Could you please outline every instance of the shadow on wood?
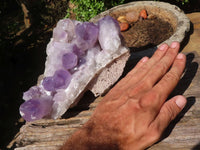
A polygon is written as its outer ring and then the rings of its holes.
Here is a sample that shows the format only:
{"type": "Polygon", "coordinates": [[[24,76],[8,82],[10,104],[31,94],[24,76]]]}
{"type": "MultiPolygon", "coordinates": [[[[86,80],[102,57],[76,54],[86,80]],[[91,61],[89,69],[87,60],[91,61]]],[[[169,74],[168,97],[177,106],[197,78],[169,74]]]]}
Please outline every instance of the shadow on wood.
{"type": "Polygon", "coordinates": [[[94,102],[95,98],[95,97],[92,92],[89,91],[88,90],[80,100],[76,106],[72,108],[71,108],[61,117],[64,119],[71,118],[76,116],[80,113],[85,110],[89,110],[90,106],[89,108],[89,105],[94,102]]]}
{"type": "Polygon", "coordinates": [[[190,53],[186,55],[186,64],[185,71],[183,76],[180,80],[173,92],[170,94],[169,98],[170,98],[176,95],[183,95],[183,94],[187,89],[191,83],[197,72],[198,68],[198,66],[199,66],[197,62],[193,62],[194,57],[195,59],[195,55],[194,53],[190,53]]]}
{"type": "Polygon", "coordinates": [[[200,150],[200,141],[197,145],[192,148],[192,150],[200,150]]]}
{"type": "Polygon", "coordinates": [[[190,39],[190,36],[193,34],[194,30],[194,26],[192,22],[190,20],[190,28],[189,32],[186,33],[186,35],[181,43],[180,50],[181,52],[183,50],[185,46],[189,43],[190,39]]]}
{"type": "MultiPolygon", "coordinates": [[[[176,87],[172,93],[169,97],[168,99],[169,99],[177,95],[183,95],[184,93],[188,88],[196,74],[199,66],[197,62],[193,62],[193,60],[195,56],[193,53],[190,53],[186,55],[186,63],[185,72],[183,76],[176,87]]],[[[189,96],[191,97],[187,97],[187,103],[185,107],[181,112],[170,124],[164,133],[161,139],[162,140],[169,136],[177,123],[184,117],[185,113],[187,113],[190,108],[195,104],[196,100],[197,99],[193,96],[189,96]]]]}
{"type": "Polygon", "coordinates": [[[190,97],[188,98],[187,99],[187,103],[185,107],[181,112],[170,124],[167,128],[166,130],[163,134],[160,141],[159,142],[164,139],[168,137],[171,133],[174,128],[179,121],[184,117],[185,113],[187,113],[190,108],[194,105],[196,101],[195,97],[190,97]]]}

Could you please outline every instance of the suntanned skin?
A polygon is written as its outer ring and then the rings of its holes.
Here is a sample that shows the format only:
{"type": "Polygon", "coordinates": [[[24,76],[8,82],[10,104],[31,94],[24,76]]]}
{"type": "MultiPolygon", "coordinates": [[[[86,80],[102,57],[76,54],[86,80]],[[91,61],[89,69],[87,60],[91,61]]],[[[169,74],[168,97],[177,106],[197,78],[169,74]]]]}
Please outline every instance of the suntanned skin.
{"type": "Polygon", "coordinates": [[[181,53],[178,53],[180,46],[179,42],[173,42],[169,47],[166,43],[161,45],[151,58],[145,57],[140,60],[133,70],[132,70],[119,82],[109,92],[103,99],[97,107],[90,119],[83,127],[73,134],[62,147],[61,150],[141,150],[147,148],[159,140],[161,135],[169,124],[180,112],[184,107],[186,103],[186,99],[180,95],[174,97],[167,101],[165,101],[177,84],[182,74],[185,67],[186,59],[185,55],[181,53]]]}

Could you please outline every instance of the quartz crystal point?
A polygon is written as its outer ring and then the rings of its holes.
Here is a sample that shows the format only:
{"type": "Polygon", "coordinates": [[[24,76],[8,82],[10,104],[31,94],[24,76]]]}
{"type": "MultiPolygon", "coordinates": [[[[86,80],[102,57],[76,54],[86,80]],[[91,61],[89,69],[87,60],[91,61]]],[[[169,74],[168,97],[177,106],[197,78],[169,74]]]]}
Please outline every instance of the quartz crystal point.
{"type": "Polygon", "coordinates": [[[46,49],[47,55],[43,77],[36,86],[31,87],[27,92],[24,92],[23,98],[25,101],[20,107],[20,113],[26,121],[33,121],[38,119],[47,118],[51,118],[56,119],[62,116],[66,112],[69,107],[79,99],[81,94],[86,90],[88,85],[92,79],[94,79],[96,74],[100,73],[103,68],[105,67],[115,59],[129,50],[123,46],[121,42],[119,25],[116,20],[109,16],[106,16],[100,20],[96,23],[86,22],[80,22],[68,19],[64,19],[59,21],[53,31],[53,35],[46,49]]]}
{"type": "Polygon", "coordinates": [[[97,28],[99,27],[94,24],[94,23],[85,22],[81,24],[78,24],[75,28],[76,38],[76,42],[77,46],[82,48],[82,50],[86,50],[93,47],[97,41],[99,29],[97,28]]]}
{"type": "Polygon", "coordinates": [[[74,35],[75,29],[75,24],[69,19],[62,19],[64,20],[60,20],[57,24],[57,26],[58,27],[54,28],[53,33],[53,37],[55,41],[69,42],[73,39],[75,34],[74,35]]]}
{"type": "Polygon", "coordinates": [[[27,121],[32,121],[36,120],[41,119],[46,116],[47,116],[51,113],[52,107],[53,100],[52,102],[52,100],[38,99],[31,99],[23,103],[20,107],[20,113],[23,118],[27,121]]]}
{"type": "Polygon", "coordinates": [[[67,87],[69,85],[71,78],[71,74],[66,70],[57,70],[54,75],[55,76],[49,77],[45,77],[42,83],[43,86],[45,90],[50,91],[56,91],[56,89],[61,89],[59,88],[67,87]]]}
{"type": "Polygon", "coordinates": [[[119,34],[120,36],[120,28],[118,22],[109,16],[107,16],[105,17],[98,22],[99,24],[99,31],[100,29],[99,36],[99,42],[101,46],[102,49],[107,51],[111,53],[112,53],[116,52],[119,48],[121,44],[121,40],[119,34]],[[111,41],[112,38],[112,43],[111,41]]]}
{"type": "Polygon", "coordinates": [[[68,53],[67,53],[63,55],[62,60],[63,65],[65,69],[70,69],[74,68],[77,64],[78,59],[77,55],[72,52],[68,53]]]}

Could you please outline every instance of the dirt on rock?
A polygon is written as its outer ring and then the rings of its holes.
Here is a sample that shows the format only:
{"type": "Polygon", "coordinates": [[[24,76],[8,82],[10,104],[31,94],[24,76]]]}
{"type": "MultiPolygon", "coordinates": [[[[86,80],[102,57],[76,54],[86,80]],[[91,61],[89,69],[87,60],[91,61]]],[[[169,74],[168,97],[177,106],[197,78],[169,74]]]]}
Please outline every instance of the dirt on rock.
{"type": "Polygon", "coordinates": [[[123,32],[121,32],[123,36],[127,47],[134,47],[136,48],[148,46],[148,45],[155,46],[168,39],[173,33],[174,32],[172,27],[169,23],[158,18],[152,18],[154,19],[150,19],[140,20],[132,24],[128,30],[123,32]]]}

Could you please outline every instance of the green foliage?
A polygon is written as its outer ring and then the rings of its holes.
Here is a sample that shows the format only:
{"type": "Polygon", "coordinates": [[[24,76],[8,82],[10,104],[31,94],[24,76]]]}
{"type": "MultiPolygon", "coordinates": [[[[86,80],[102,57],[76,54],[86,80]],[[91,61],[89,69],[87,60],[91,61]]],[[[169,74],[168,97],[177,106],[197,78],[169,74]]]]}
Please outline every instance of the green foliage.
{"type": "MultiPolygon", "coordinates": [[[[190,2],[188,1],[190,0],[176,0],[176,2],[179,2],[183,5],[190,2]]],[[[167,2],[171,2],[169,0],[165,0],[167,2]]],[[[160,1],[158,0],[153,0],[156,1],[160,1]]]]}
{"type": "Polygon", "coordinates": [[[177,0],[177,1],[182,3],[183,6],[185,3],[189,3],[189,0],[177,0]]]}
{"type": "MultiPolygon", "coordinates": [[[[105,11],[105,10],[120,4],[123,4],[125,0],[112,0],[108,1],[104,0],[71,0],[69,1],[75,5],[75,6],[72,11],[76,15],[76,19],[82,21],[86,21],[90,20],[90,19],[98,14],[103,11],[105,11]]],[[[70,16],[70,9],[67,10],[67,15],[64,17],[67,18],[70,16]]]]}
{"type": "MultiPolygon", "coordinates": [[[[65,17],[65,18],[69,18],[72,11],[75,14],[76,18],[76,20],[85,21],[87,21],[101,12],[106,10],[112,7],[128,2],[135,1],[139,1],[137,0],[70,0],[71,3],[75,5],[75,6],[72,10],[69,8],[67,9],[67,13],[65,17]]],[[[190,0],[176,0],[175,3],[179,3],[180,4],[185,5],[190,3],[190,0]]],[[[164,0],[162,1],[168,2],[170,0],[164,0]]],[[[153,0],[156,1],[160,1],[158,0],[153,0]]]]}

